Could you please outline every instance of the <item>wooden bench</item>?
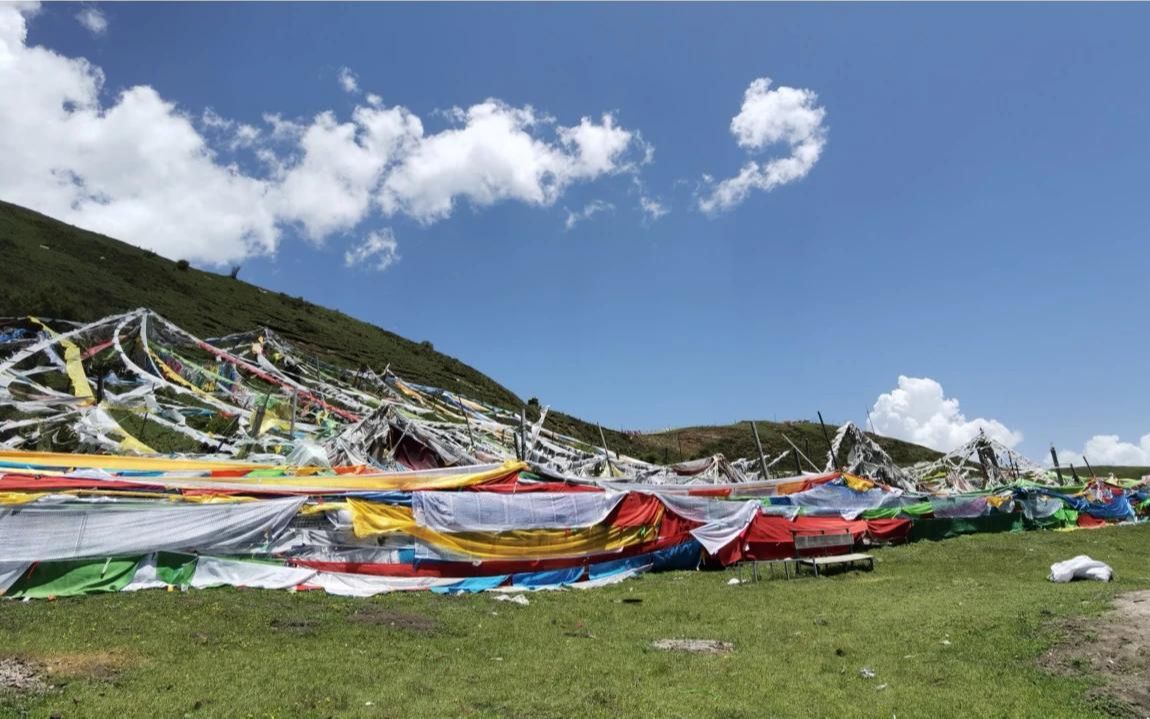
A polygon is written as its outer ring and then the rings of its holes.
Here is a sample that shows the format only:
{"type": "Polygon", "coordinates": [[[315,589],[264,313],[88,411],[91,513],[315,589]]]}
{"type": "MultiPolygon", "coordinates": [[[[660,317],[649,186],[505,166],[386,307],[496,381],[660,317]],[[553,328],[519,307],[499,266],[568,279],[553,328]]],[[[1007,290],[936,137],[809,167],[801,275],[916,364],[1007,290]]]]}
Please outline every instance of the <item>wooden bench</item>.
{"type": "Polygon", "coordinates": [[[822,567],[859,562],[869,563],[869,569],[873,569],[875,559],[869,554],[851,552],[855,542],[853,535],[848,531],[827,533],[823,532],[816,533],[791,531],[795,548],[795,575],[798,576],[800,566],[806,565],[812,568],[816,577],[820,576],[822,567]],[[828,550],[836,553],[826,554],[828,550]]]}

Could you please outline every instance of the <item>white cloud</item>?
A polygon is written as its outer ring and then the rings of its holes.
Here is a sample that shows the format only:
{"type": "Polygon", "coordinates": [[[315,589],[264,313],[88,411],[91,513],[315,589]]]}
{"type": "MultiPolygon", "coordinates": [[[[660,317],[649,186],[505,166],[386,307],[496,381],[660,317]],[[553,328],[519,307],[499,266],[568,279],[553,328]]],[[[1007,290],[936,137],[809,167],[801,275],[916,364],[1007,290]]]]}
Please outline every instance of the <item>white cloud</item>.
{"type": "Polygon", "coordinates": [[[266,208],[267,184],[219,163],[190,119],[146,85],[127,88],[107,107],[100,102],[104,74],[85,60],[67,58],[44,48],[27,46],[25,16],[11,5],[0,5],[0,158],[0,197],[48,213],[65,221],[133,242],[173,257],[216,263],[233,261],[249,254],[274,251],[278,238],[274,214],[266,208]]]}
{"type": "Polygon", "coordinates": [[[95,35],[103,35],[108,30],[108,21],[104,13],[97,8],[89,6],[83,8],[75,15],[75,19],[85,28],[95,35]]]}
{"type": "Polygon", "coordinates": [[[656,199],[645,196],[640,196],[640,208],[643,212],[647,222],[653,222],[668,214],[670,210],[665,204],[656,199]]]}
{"type": "Polygon", "coordinates": [[[298,138],[300,159],[279,177],[274,204],[280,217],[300,224],[309,238],[317,242],[334,232],[350,229],[369,214],[374,193],[388,164],[402,151],[408,148],[423,132],[419,119],[403,108],[380,108],[359,107],[354,111],[352,122],[340,123],[332,112],[320,113],[298,138]]]}
{"type": "Polygon", "coordinates": [[[763,161],[748,160],[736,176],[717,183],[709,176],[703,177],[709,193],[699,198],[699,206],[704,212],[713,213],[738,206],[754,189],[770,191],[782,185],[799,180],[806,176],[817,162],[826,144],[825,109],[817,105],[817,94],[810,90],[781,86],[771,91],[771,80],[765,77],[754,80],[746,90],[741,111],[731,120],[730,129],[740,147],[752,153],[758,153],[778,144],[787,145],[789,155],[763,161]]]}
{"type": "Polygon", "coordinates": [[[391,228],[376,232],[372,232],[358,245],[346,251],[344,257],[346,266],[350,268],[360,267],[366,265],[371,269],[383,272],[401,259],[397,251],[398,245],[391,228]]]}
{"type": "Polygon", "coordinates": [[[337,79],[342,89],[349,94],[359,94],[359,88],[357,76],[347,67],[342,67],[338,73],[337,79]]]}
{"type": "Polygon", "coordinates": [[[211,108],[206,108],[200,118],[200,122],[209,133],[215,133],[224,140],[227,147],[233,151],[254,146],[261,139],[261,132],[257,127],[247,124],[241,123],[222,117],[211,108]]]}
{"type": "Polygon", "coordinates": [[[1013,448],[1023,440],[1022,433],[1010,429],[997,420],[978,418],[968,420],[960,410],[958,398],[946,398],[941,384],[930,378],[918,378],[899,376],[897,388],[878,397],[871,411],[871,421],[876,433],[916,443],[944,452],[955,449],[976,437],[981,429],[987,436],[1013,448]]]}
{"type": "Polygon", "coordinates": [[[556,128],[557,141],[548,141],[542,131],[551,121],[537,115],[532,107],[515,108],[493,98],[464,110],[456,107],[449,114],[459,125],[433,135],[419,137],[414,148],[384,181],[379,199],[385,214],[404,213],[426,224],[445,218],[453,212],[457,199],[465,199],[475,208],[510,199],[538,206],[549,206],[573,183],[627,171],[636,167],[629,151],[644,148],[637,134],[617,126],[612,116],[606,114],[598,124],[584,117],[578,126],[556,128]]]}
{"type": "Polygon", "coordinates": [[[205,109],[201,116],[201,121],[205,127],[223,130],[227,130],[234,126],[234,121],[223,118],[210,107],[205,109]]]}
{"type": "Polygon", "coordinates": [[[586,205],[582,210],[573,212],[567,209],[567,216],[565,222],[565,229],[570,230],[574,228],[577,223],[589,219],[595,215],[603,212],[612,211],[615,209],[613,204],[600,200],[594,200],[586,205]]]}
{"type": "Polygon", "coordinates": [[[1150,433],[1140,437],[1137,444],[1122,441],[1118,435],[1096,435],[1087,440],[1081,452],[1070,450],[1058,450],[1060,463],[1065,464],[1073,463],[1081,465],[1084,457],[1093,465],[1112,465],[1145,466],[1150,465],[1150,433]]]}
{"type": "MultiPolygon", "coordinates": [[[[69,58],[47,48],[27,45],[27,22],[38,6],[0,3],[0,158],[0,197],[172,257],[218,265],[276,251],[285,227],[297,227],[314,243],[351,229],[372,215],[406,215],[426,224],[449,217],[461,199],[477,209],[504,200],[549,207],[571,184],[636,170],[651,154],[637,132],[620,127],[611,115],[565,127],[527,107],[513,107],[495,99],[446,113],[456,124],[438,132],[426,132],[420,118],[402,106],[386,107],[378,96],[368,95],[346,120],[327,110],[306,121],[268,112],[259,127],[225,118],[209,108],[192,115],[147,86],[130,87],[107,101],[103,71],[83,58],[69,58]],[[241,168],[239,151],[259,161],[241,168]]],[[[339,78],[345,89],[360,90],[354,76],[345,67],[339,78]]]]}

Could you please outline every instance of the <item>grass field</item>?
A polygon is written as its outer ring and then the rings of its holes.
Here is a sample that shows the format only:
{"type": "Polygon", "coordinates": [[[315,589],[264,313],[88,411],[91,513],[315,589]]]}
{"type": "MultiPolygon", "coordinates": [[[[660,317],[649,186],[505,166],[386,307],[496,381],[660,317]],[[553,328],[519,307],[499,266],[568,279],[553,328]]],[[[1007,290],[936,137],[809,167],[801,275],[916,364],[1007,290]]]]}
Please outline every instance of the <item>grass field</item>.
{"type": "Polygon", "coordinates": [[[352,600],[311,593],[229,590],[105,595],[51,602],[0,602],[0,653],[40,662],[63,687],[41,695],[4,695],[0,714],[13,716],[372,717],[495,716],[515,717],[628,716],[667,717],[939,717],[1079,717],[1099,715],[1115,707],[1086,700],[1090,676],[1054,677],[1038,667],[1035,659],[1054,643],[1065,618],[1100,614],[1118,591],[1150,587],[1150,526],[1088,531],[985,535],[878,550],[875,571],[729,586],[730,572],[685,572],[654,575],[602,590],[531,594],[529,607],[496,601],[492,595],[449,597],[421,593],[352,600]],[[1046,580],[1050,563],[1084,552],[1115,567],[1117,582],[1055,585],[1046,580]],[[735,644],[727,655],[667,653],[649,647],[660,638],[720,639],[735,644]],[[859,676],[864,666],[876,674],[870,680],[859,676]]]}

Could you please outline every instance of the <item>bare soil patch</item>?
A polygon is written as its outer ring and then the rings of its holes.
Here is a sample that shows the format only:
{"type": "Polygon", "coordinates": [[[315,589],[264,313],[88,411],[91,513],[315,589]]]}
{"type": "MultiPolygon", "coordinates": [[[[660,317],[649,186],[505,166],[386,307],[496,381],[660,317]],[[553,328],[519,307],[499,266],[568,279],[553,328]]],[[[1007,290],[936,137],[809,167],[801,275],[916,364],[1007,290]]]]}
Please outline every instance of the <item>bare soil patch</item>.
{"type": "Polygon", "coordinates": [[[19,693],[39,693],[49,690],[51,686],[42,675],[42,668],[33,663],[18,657],[0,657],[0,693],[6,692],[19,693]]]}
{"type": "Polygon", "coordinates": [[[1125,593],[1116,597],[1113,609],[1100,617],[1070,620],[1060,627],[1064,636],[1060,643],[1040,658],[1040,665],[1048,671],[1061,676],[1093,676],[1098,684],[1089,691],[1089,697],[1099,708],[1115,716],[1128,717],[1150,717],[1150,590],[1125,593]]]}
{"type": "Polygon", "coordinates": [[[681,651],[694,653],[715,654],[726,654],[734,651],[734,645],[729,642],[714,640],[688,639],[660,639],[652,643],[652,648],[668,651],[681,651]]]}
{"type": "Polygon", "coordinates": [[[355,610],[349,616],[349,621],[376,626],[387,626],[417,634],[430,634],[438,631],[439,625],[437,620],[428,616],[411,612],[404,612],[373,605],[366,605],[355,610]]]}
{"type": "Polygon", "coordinates": [[[131,663],[124,655],[110,651],[93,651],[56,654],[38,657],[47,674],[57,677],[76,679],[84,679],[105,682],[113,682],[119,677],[121,670],[131,663]]]}
{"type": "Polygon", "coordinates": [[[316,619],[277,619],[270,620],[269,627],[288,633],[311,636],[315,633],[319,623],[316,619]]]}

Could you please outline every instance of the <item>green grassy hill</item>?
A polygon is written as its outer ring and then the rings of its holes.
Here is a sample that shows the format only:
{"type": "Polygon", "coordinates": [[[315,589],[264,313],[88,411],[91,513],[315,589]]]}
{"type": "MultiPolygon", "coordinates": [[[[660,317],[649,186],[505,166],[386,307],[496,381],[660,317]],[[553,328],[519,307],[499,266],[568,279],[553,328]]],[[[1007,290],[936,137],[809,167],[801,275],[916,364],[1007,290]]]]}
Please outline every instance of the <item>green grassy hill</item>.
{"type": "Polygon", "coordinates": [[[460,361],[435,351],[430,345],[414,342],[333,310],[323,308],[287,294],[268,291],[238,279],[190,268],[180,270],[175,262],[111,238],[67,225],[35,212],[0,201],[0,316],[38,313],[49,317],[86,321],[139,307],[148,307],[195,334],[207,338],[266,326],[310,351],[353,365],[366,364],[380,372],[389,362],[393,370],[409,380],[454,390],[475,398],[506,406],[518,406],[520,400],[508,389],[460,361]]]}
{"type": "MultiPolygon", "coordinates": [[[[507,408],[518,408],[524,401],[491,378],[456,359],[435,351],[429,344],[415,342],[333,310],[281,293],[268,291],[238,279],[188,267],[183,269],[174,261],[105,236],[80,229],[18,206],[0,201],[0,317],[33,314],[87,322],[138,307],[148,307],[202,338],[268,327],[308,351],[348,366],[367,365],[379,371],[387,365],[405,379],[451,390],[507,408]]],[[[667,432],[638,435],[604,429],[610,450],[657,462],[669,462],[721,453],[731,458],[754,456],[756,450],[748,421],[726,426],[685,428],[667,432]]],[[[784,433],[818,464],[823,463],[827,447],[819,426],[809,422],[757,423],[766,453],[774,456],[788,448],[784,433]]],[[[599,446],[596,426],[557,411],[550,414],[546,426],[599,446]]],[[[897,440],[881,438],[880,442],[900,464],[938,457],[935,451],[897,440]]],[[[794,463],[785,459],[779,470],[793,469],[794,463]]]]}

